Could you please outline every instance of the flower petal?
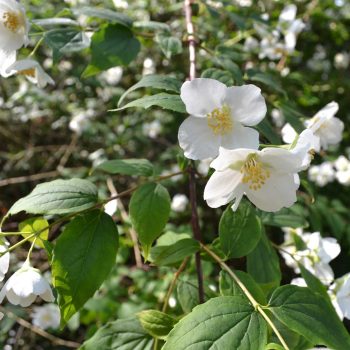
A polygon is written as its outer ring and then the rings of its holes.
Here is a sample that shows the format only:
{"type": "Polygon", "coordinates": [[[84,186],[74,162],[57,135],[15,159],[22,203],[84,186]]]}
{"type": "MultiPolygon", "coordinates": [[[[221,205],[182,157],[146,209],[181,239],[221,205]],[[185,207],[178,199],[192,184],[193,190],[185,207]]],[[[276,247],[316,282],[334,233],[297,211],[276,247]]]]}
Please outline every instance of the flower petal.
{"type": "Polygon", "coordinates": [[[254,129],[248,127],[244,127],[238,123],[235,123],[233,127],[233,131],[230,133],[222,135],[221,146],[227,149],[233,149],[244,148],[256,150],[259,148],[259,133],[254,129]]]}
{"type": "Polygon", "coordinates": [[[210,165],[210,167],[214,168],[216,170],[221,171],[225,170],[230,166],[234,164],[241,163],[242,163],[243,166],[243,163],[247,157],[250,153],[254,153],[255,152],[250,149],[244,149],[246,148],[230,150],[220,147],[219,151],[219,155],[210,165]]]}
{"type": "Polygon", "coordinates": [[[299,153],[294,153],[288,150],[280,148],[274,148],[268,147],[259,152],[259,154],[261,157],[262,161],[272,168],[278,173],[297,173],[302,167],[303,161],[303,157],[301,157],[299,153]]]}
{"type": "Polygon", "coordinates": [[[180,147],[184,150],[184,155],[188,158],[196,160],[200,160],[208,158],[215,158],[218,154],[221,141],[221,135],[215,135],[212,130],[208,126],[206,118],[200,118],[189,116],[180,126],[178,135],[180,147]]]}
{"type": "Polygon", "coordinates": [[[256,190],[251,190],[246,184],[245,188],[245,192],[250,201],[257,207],[262,210],[269,212],[276,212],[284,207],[289,207],[293,205],[297,200],[296,193],[296,188],[294,174],[278,174],[271,172],[271,176],[267,179],[265,183],[260,189],[256,190]]]}
{"type": "Polygon", "coordinates": [[[258,124],[265,116],[267,109],[265,100],[261,93],[261,89],[254,85],[250,84],[248,85],[238,86],[234,86],[227,89],[226,93],[225,102],[231,109],[233,119],[239,121],[243,124],[247,126],[253,126],[258,124]]]}
{"type": "Polygon", "coordinates": [[[216,80],[212,79],[198,78],[191,81],[188,81],[183,84],[181,88],[181,98],[186,106],[186,111],[190,114],[198,117],[205,116],[216,108],[222,107],[227,87],[222,83],[216,80]]]}
{"type": "Polygon", "coordinates": [[[217,171],[212,175],[207,184],[204,191],[204,198],[207,202],[210,207],[215,208],[219,207],[228,203],[235,198],[241,198],[243,193],[241,189],[241,183],[242,175],[240,172],[229,169],[224,171],[217,171]]]}

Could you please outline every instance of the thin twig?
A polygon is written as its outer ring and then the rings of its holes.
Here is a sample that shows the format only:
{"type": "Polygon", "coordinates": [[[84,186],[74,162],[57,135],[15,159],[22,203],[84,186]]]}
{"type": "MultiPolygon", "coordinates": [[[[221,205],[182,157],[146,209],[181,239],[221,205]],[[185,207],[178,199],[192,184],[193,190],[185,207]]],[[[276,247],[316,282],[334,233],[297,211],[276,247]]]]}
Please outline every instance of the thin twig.
{"type": "Polygon", "coordinates": [[[55,171],[50,171],[48,172],[31,175],[22,176],[0,180],[0,187],[3,187],[9,185],[27,182],[31,182],[40,180],[48,178],[52,178],[57,176],[61,173],[57,170],[53,170],[55,171]]]}
{"type": "Polygon", "coordinates": [[[75,148],[77,144],[78,138],[79,138],[78,134],[74,134],[72,137],[71,142],[67,148],[60,161],[58,166],[57,167],[58,170],[60,170],[64,168],[75,148]]]}
{"type": "Polygon", "coordinates": [[[24,327],[41,336],[47,339],[53,343],[54,345],[58,345],[67,347],[72,348],[79,348],[81,344],[80,344],[76,342],[65,340],[57,337],[49,333],[38,327],[33,325],[24,319],[19,317],[18,316],[2,307],[0,307],[1,311],[3,312],[9,317],[13,319],[19,324],[24,327]]]}
{"type": "MultiPolygon", "coordinates": [[[[194,32],[194,28],[192,20],[192,10],[191,6],[192,2],[191,0],[185,0],[184,5],[186,24],[187,34],[187,38],[189,50],[189,80],[195,79],[196,75],[196,44],[194,32]]],[[[195,169],[193,160],[188,168],[189,174],[189,186],[191,209],[191,222],[194,238],[200,242],[202,242],[202,237],[200,228],[197,207],[196,192],[195,169]]],[[[195,256],[196,270],[197,274],[198,284],[199,302],[202,303],[204,302],[204,293],[203,274],[201,261],[201,257],[198,251],[195,256]]]]}
{"type": "MultiPolygon", "coordinates": [[[[132,226],[131,226],[129,230],[129,232],[133,245],[135,259],[136,265],[138,268],[142,268],[143,266],[141,254],[138,243],[137,235],[136,232],[132,226]]],[[[117,200],[117,208],[119,208],[120,214],[123,221],[124,222],[129,222],[129,217],[121,200],[117,200]]],[[[116,187],[114,185],[113,181],[111,177],[107,177],[107,185],[112,195],[114,196],[118,194],[116,187]]]]}
{"type": "Polygon", "coordinates": [[[234,273],[227,264],[223,262],[221,258],[219,257],[207,247],[201,243],[200,244],[202,249],[209,255],[226,271],[242,290],[254,308],[254,309],[258,311],[270,326],[276,335],[283,346],[285,350],[289,350],[289,347],[280,333],[277,328],[258,302],[257,302],[249,291],[241,281],[238,276],[234,273]]]}

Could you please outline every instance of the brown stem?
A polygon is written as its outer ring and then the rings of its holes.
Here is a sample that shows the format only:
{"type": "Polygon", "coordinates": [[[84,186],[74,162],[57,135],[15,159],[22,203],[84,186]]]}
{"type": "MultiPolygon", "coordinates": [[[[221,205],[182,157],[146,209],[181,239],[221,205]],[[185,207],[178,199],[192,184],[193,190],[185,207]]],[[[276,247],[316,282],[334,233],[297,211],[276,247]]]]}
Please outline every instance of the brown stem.
{"type": "MultiPolygon", "coordinates": [[[[196,43],[194,33],[194,28],[192,20],[192,10],[191,6],[192,2],[191,0],[185,0],[184,5],[186,24],[187,34],[187,38],[189,50],[189,61],[190,65],[189,72],[189,80],[195,79],[196,75],[196,43]]],[[[195,166],[193,160],[188,168],[189,174],[189,186],[191,209],[191,221],[192,229],[194,237],[197,241],[202,242],[202,237],[199,222],[198,214],[197,210],[196,191],[195,166]]],[[[203,275],[201,259],[200,252],[197,252],[195,256],[195,260],[198,283],[199,302],[202,303],[204,302],[204,290],[203,275]]]]}

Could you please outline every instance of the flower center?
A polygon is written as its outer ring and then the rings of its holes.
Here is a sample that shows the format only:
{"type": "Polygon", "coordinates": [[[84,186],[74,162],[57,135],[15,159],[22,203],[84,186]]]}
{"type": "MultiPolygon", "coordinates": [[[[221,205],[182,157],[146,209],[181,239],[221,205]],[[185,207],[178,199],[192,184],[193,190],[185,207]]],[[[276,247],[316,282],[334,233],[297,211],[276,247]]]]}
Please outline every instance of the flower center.
{"type": "Polygon", "coordinates": [[[212,112],[207,114],[207,118],[208,126],[213,130],[214,134],[219,135],[217,134],[223,135],[231,131],[233,127],[233,121],[232,121],[230,108],[226,105],[225,105],[220,108],[215,108],[212,112]]]}
{"type": "Polygon", "coordinates": [[[270,177],[270,171],[264,167],[264,164],[258,160],[257,154],[249,154],[247,159],[243,166],[241,167],[240,172],[243,174],[242,183],[249,185],[249,188],[253,190],[258,190],[264,185],[266,180],[270,177]]]}
{"type": "Polygon", "coordinates": [[[35,68],[32,68],[23,70],[17,72],[18,75],[24,75],[30,77],[35,78],[35,68]]]}
{"type": "Polygon", "coordinates": [[[21,16],[15,12],[5,12],[2,17],[4,25],[4,26],[12,32],[16,34],[19,30],[24,24],[24,22],[22,16],[21,16]]]}

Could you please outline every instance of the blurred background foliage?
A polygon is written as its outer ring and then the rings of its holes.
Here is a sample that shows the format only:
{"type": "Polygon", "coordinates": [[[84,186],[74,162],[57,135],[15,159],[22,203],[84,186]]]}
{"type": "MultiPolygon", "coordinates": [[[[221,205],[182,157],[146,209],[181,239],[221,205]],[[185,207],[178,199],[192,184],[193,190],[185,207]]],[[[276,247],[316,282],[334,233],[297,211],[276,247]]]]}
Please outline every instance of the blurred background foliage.
{"type": "MultiPolygon", "coordinates": [[[[79,28],[88,35],[105,24],[106,20],[82,14],[78,11],[86,6],[97,6],[125,14],[134,21],[133,32],[141,44],[141,50],[131,64],[82,79],[82,74],[91,61],[90,48],[77,52],[63,53],[55,63],[50,45],[45,40],[36,53],[36,58],[56,82],[55,86],[39,89],[21,77],[0,80],[0,209],[3,215],[17,199],[30,192],[38,182],[54,178],[89,177],[99,185],[101,196],[110,196],[105,174],[90,171],[93,166],[106,159],[131,158],[147,158],[157,167],[159,175],[176,172],[183,161],[182,154],[177,144],[177,130],[183,119],[183,115],[159,109],[128,109],[117,112],[107,112],[117,107],[118,100],[125,91],[147,74],[159,74],[172,76],[182,81],[186,79],[188,68],[188,57],[182,3],[174,0],[93,1],[83,0],[56,1],[32,0],[25,3],[30,19],[45,19],[58,16],[69,17],[79,22],[79,28]],[[169,26],[165,31],[158,25],[149,25],[149,21],[164,23],[169,26]]],[[[274,61],[259,58],[259,49],[247,50],[244,44],[247,37],[260,38],[256,30],[258,24],[272,31],[287,1],[202,1],[193,4],[198,50],[198,75],[217,78],[230,85],[251,82],[261,87],[268,104],[267,120],[260,126],[264,143],[280,143],[280,126],[276,124],[271,114],[277,113],[294,126],[300,126],[301,119],[311,117],[326,104],[334,100],[339,103],[340,109],[337,115],[346,124],[341,145],[315,157],[315,164],[334,160],[340,155],[350,156],[350,101],[348,95],[350,89],[349,50],[350,36],[350,2],[346,0],[296,1],[298,16],[307,25],[298,37],[296,51],[287,57],[274,61]]],[[[175,269],[171,267],[157,268],[153,266],[136,267],[131,240],[128,234],[130,224],[121,221],[119,211],[115,216],[122,238],[117,265],[99,292],[70,323],[67,329],[51,331],[58,337],[82,342],[109,320],[130,316],[144,309],[161,307],[167,289],[175,269]]],[[[280,226],[304,226],[308,232],[321,231],[322,235],[336,237],[342,246],[342,254],[331,263],[337,277],[349,272],[350,244],[349,188],[335,181],[321,187],[308,180],[304,173],[298,204],[272,218],[266,217],[269,237],[278,244],[284,240],[280,226]]],[[[67,348],[37,335],[8,317],[3,321],[0,333],[0,347],[6,349],[63,349],[67,348]]],[[[197,303],[194,267],[192,261],[170,301],[173,315],[179,315],[197,303]]],[[[222,210],[209,209],[201,198],[206,181],[204,172],[199,182],[198,199],[202,229],[206,242],[211,242],[217,235],[218,223],[222,210]]],[[[190,233],[190,213],[188,207],[181,213],[173,212],[168,231],[190,233]]],[[[186,175],[166,181],[166,185],[172,196],[178,193],[189,194],[186,175]]],[[[218,289],[214,264],[207,260],[204,265],[208,293],[216,293],[218,289]]],[[[118,176],[112,178],[119,192],[131,187],[137,179],[118,176]]],[[[36,265],[43,271],[48,270],[45,253],[35,252],[36,265]]],[[[31,37],[31,45],[21,51],[21,56],[26,57],[40,37],[40,27],[34,27],[37,35],[31,37]]],[[[129,94],[126,99],[131,101],[153,91],[150,89],[139,89],[129,94]]],[[[30,320],[30,311],[13,308],[13,312],[24,319],[30,320]]],[[[15,229],[22,218],[17,216],[5,225],[7,230],[15,229]]],[[[283,266],[283,281],[288,283],[293,276],[292,271],[283,266]]],[[[244,258],[231,261],[233,267],[244,269],[244,258]]],[[[23,259],[19,251],[14,259],[23,259]]]]}

